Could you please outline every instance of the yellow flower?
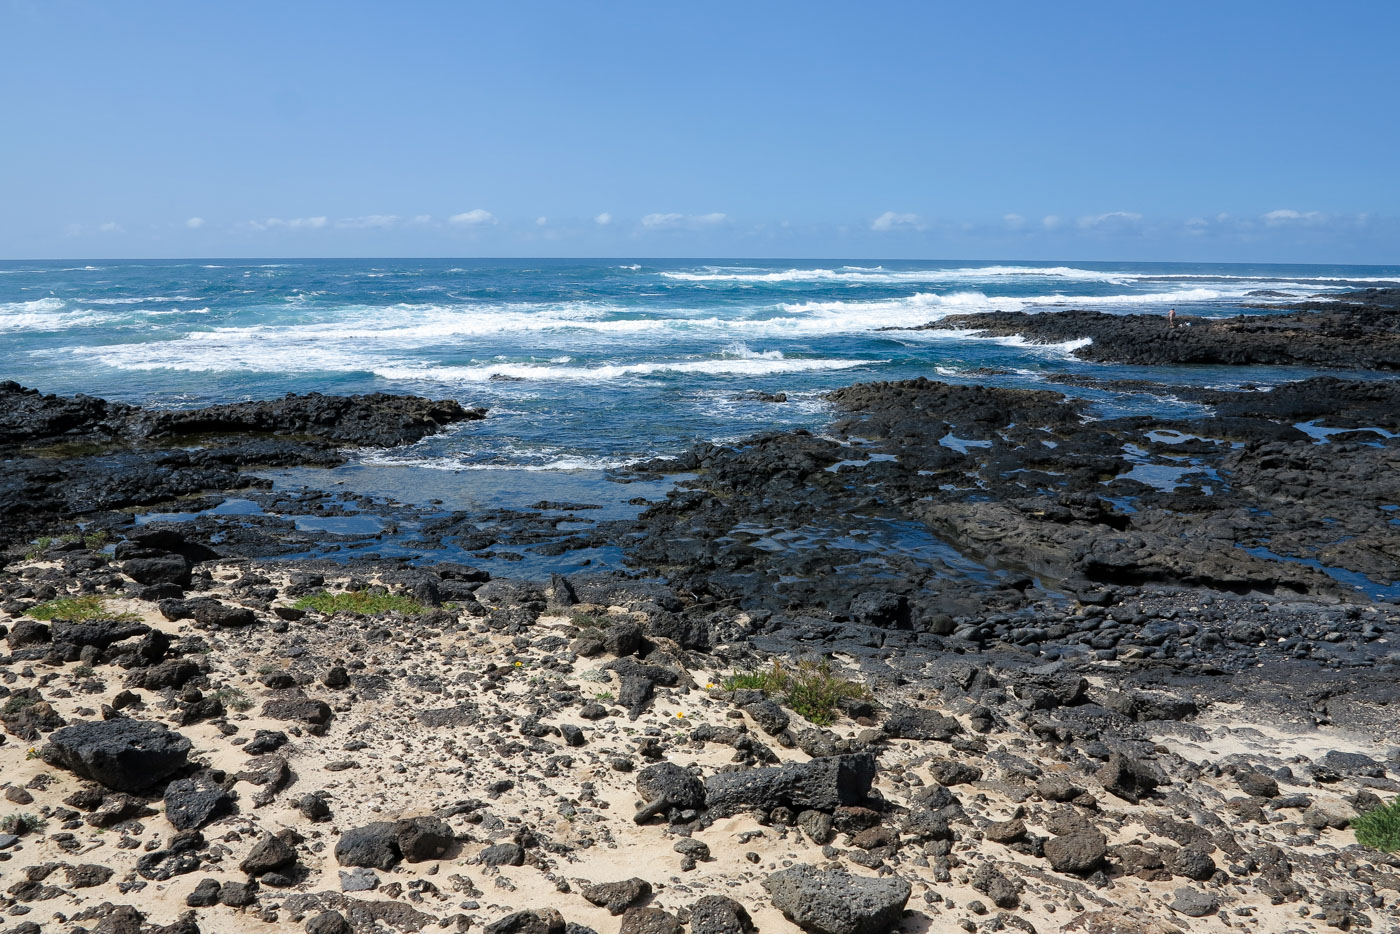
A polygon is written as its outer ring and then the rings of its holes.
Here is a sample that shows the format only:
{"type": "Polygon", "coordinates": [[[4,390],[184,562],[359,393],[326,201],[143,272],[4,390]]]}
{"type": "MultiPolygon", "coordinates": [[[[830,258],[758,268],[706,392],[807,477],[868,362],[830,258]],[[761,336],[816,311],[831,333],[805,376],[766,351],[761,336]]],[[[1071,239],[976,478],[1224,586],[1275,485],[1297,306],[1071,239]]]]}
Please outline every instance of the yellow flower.
{"type": "Polygon", "coordinates": [[[676,711],[676,717],[679,718],[684,718],[684,713],[680,711],[676,711]]]}
{"type": "Polygon", "coordinates": [[[522,662],[518,661],[514,662],[514,667],[520,667],[522,666],[522,662]]]}

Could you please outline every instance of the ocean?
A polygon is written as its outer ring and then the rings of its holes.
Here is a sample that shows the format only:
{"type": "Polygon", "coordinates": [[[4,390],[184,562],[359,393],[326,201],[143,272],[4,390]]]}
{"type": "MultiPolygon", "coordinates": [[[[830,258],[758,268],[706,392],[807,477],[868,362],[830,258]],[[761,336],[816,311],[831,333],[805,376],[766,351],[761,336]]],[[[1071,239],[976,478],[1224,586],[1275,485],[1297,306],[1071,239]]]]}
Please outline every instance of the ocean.
{"type": "MultiPolygon", "coordinates": [[[[639,459],[676,452],[697,441],[728,441],[773,429],[820,428],[829,416],[823,393],[853,382],[922,376],[1034,387],[1058,372],[1142,378],[1146,370],[1077,361],[1070,345],[1036,346],[1011,338],[985,339],[966,332],[880,330],[982,311],[1082,308],[1129,313],[1235,314],[1243,301],[1271,302],[1400,280],[1400,267],[1091,263],[653,260],[370,260],[0,262],[0,376],[49,392],[80,392],[144,405],[182,407],[308,391],[415,393],[489,407],[491,417],[405,449],[363,453],[361,464],[421,470],[571,473],[573,483],[639,459]],[[785,403],[764,402],[759,393],[786,393],[785,403]]],[[[1182,368],[1167,375],[1184,382],[1227,386],[1301,378],[1301,370],[1182,368]]],[[[1091,397],[1104,414],[1165,413],[1175,401],[1073,389],[1091,397]]]]}

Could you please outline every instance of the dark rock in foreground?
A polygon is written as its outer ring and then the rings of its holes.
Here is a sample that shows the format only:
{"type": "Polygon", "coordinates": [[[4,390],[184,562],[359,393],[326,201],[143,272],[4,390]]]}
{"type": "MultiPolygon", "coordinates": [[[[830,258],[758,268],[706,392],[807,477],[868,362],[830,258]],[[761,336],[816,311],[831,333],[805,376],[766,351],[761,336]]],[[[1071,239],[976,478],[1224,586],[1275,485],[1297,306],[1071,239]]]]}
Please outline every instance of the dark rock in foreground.
{"type": "Polygon", "coordinates": [[[886,934],[896,926],[912,891],[910,883],[897,877],[867,878],[843,873],[822,871],[805,864],[771,875],[763,884],[770,894],[773,904],[791,921],[812,934],[886,934]]]}
{"type": "Polygon", "coordinates": [[[192,745],[187,738],[159,724],[120,718],[114,720],[81,722],[55,732],[42,753],[45,761],[118,791],[133,792],[148,788],[182,768],[186,764],[192,745]]]}

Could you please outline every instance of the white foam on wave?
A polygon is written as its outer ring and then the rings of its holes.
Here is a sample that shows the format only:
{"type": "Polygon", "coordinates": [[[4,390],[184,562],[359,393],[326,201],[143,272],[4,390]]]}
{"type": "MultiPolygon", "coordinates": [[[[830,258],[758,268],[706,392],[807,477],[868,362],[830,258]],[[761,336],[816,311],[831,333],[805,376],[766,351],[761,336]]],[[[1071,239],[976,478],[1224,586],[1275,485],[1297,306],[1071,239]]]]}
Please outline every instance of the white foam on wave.
{"type": "Polygon", "coordinates": [[[1078,281],[1119,283],[1131,280],[1134,275],[1061,266],[1053,267],[1035,267],[1004,265],[915,270],[889,270],[882,267],[851,267],[804,269],[795,268],[779,271],[762,271],[746,267],[703,267],[703,272],[670,271],[660,272],[661,277],[679,281],[702,282],[779,283],[818,282],[838,282],[880,284],[952,282],[963,280],[994,279],[1017,276],[1032,278],[1068,279],[1078,281]]]}
{"type": "Polygon", "coordinates": [[[51,297],[33,300],[7,303],[0,303],[0,332],[49,331],[59,331],[73,328],[94,326],[112,321],[112,316],[93,312],[83,309],[70,309],[63,300],[51,297]]]}
{"type": "Polygon", "coordinates": [[[633,462],[625,459],[581,456],[560,456],[541,463],[477,463],[453,456],[418,456],[378,452],[368,452],[361,455],[360,462],[372,466],[407,467],[454,472],[463,471],[499,471],[562,472],[586,470],[597,471],[610,470],[624,467],[633,462]]]}
{"type": "Polygon", "coordinates": [[[90,298],[74,299],[75,303],[87,305],[121,305],[142,304],[146,303],[153,304],[181,301],[197,301],[196,297],[184,295],[174,296],[155,296],[108,298],[90,298]]]}
{"type": "Polygon", "coordinates": [[[588,367],[554,366],[517,363],[498,363],[470,366],[449,366],[410,364],[373,366],[372,372],[382,378],[418,382],[443,382],[448,383],[485,382],[494,379],[513,379],[541,381],[604,382],[630,377],[642,377],[666,373],[748,377],[822,370],[842,370],[888,362],[883,360],[839,359],[785,359],[780,357],[762,356],[755,358],[727,358],[673,361],[654,361],[620,364],[604,364],[588,367]]]}

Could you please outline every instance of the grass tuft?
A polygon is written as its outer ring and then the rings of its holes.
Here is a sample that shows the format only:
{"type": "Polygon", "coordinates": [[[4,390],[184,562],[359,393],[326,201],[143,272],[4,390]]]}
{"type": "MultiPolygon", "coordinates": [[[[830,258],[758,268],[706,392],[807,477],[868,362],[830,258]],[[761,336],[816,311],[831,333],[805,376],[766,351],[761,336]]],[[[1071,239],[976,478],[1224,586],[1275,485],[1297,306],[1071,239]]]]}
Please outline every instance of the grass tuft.
{"type": "Polygon", "coordinates": [[[85,595],[76,597],[58,599],[39,605],[28,610],[26,615],[39,620],[61,620],[78,622],[94,620],[106,620],[139,621],[139,615],[128,612],[116,612],[108,609],[106,599],[96,595],[85,595]]]}
{"type": "Polygon", "coordinates": [[[737,673],[727,678],[723,685],[726,690],[757,690],[780,697],[795,711],[813,723],[822,726],[827,726],[835,722],[841,701],[847,699],[869,699],[870,693],[864,685],[834,673],[829,662],[806,660],[788,666],[775,659],[771,669],[737,673]]]}
{"type": "Polygon", "coordinates": [[[21,836],[39,829],[43,827],[45,822],[42,818],[31,813],[16,813],[7,815],[0,819],[0,832],[21,836]]]}
{"type": "Polygon", "coordinates": [[[58,543],[68,544],[80,542],[89,549],[99,549],[109,541],[108,533],[101,531],[84,534],[70,533],[55,537],[51,536],[46,536],[36,539],[25,555],[25,560],[34,561],[40,559],[49,548],[58,543]]]}
{"type": "Polygon", "coordinates": [[[1387,804],[1367,812],[1351,822],[1358,843],[1388,853],[1400,852],[1400,797],[1396,797],[1387,804]]]}
{"type": "Polygon", "coordinates": [[[296,609],[310,609],[329,615],[337,613],[351,613],[363,615],[377,615],[395,612],[407,615],[418,615],[429,612],[431,608],[411,598],[392,595],[380,590],[367,590],[332,593],[324,591],[301,598],[295,604],[296,609]]]}
{"type": "Polygon", "coordinates": [[[225,685],[215,691],[214,695],[226,709],[242,712],[251,709],[253,702],[245,691],[237,686],[225,685]]]}
{"type": "Polygon", "coordinates": [[[570,619],[571,624],[579,628],[605,629],[611,626],[614,622],[611,617],[605,614],[586,612],[577,612],[572,615],[570,619]]]}

